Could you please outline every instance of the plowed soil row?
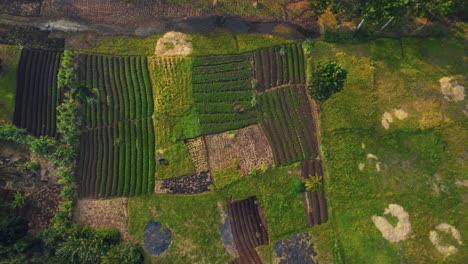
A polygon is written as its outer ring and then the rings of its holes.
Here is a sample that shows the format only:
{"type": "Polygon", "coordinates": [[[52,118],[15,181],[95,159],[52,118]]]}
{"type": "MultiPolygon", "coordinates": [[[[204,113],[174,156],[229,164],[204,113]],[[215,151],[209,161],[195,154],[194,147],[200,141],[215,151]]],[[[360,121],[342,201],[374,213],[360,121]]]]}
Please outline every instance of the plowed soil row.
{"type": "Polygon", "coordinates": [[[151,118],[144,118],[127,122],[123,122],[110,126],[96,128],[82,133],[80,150],[78,162],[78,172],[80,184],[79,192],[81,197],[98,197],[131,196],[152,193],[154,189],[154,179],[155,169],[154,152],[155,146],[153,122],[151,118]]]}
{"type": "Polygon", "coordinates": [[[228,211],[233,235],[236,246],[240,256],[232,263],[263,263],[255,248],[258,246],[268,244],[268,235],[267,230],[261,219],[256,197],[249,197],[247,199],[228,203],[228,211]]]}
{"type": "Polygon", "coordinates": [[[272,147],[276,165],[287,165],[299,161],[318,157],[318,152],[317,135],[315,123],[304,86],[292,86],[273,90],[262,94],[259,98],[260,111],[259,114],[259,120],[272,147]]]}
{"type": "Polygon", "coordinates": [[[21,56],[17,77],[17,83],[16,100],[14,118],[14,125],[25,129],[34,136],[44,136],[57,137],[56,124],[56,108],[60,100],[60,96],[56,86],[58,70],[62,53],[57,52],[27,49],[23,49],[21,56]]]}
{"type": "Polygon", "coordinates": [[[323,175],[322,164],[320,160],[311,160],[309,161],[303,161],[301,164],[301,175],[303,179],[308,179],[306,178],[313,177],[322,176],[322,187],[318,190],[304,192],[304,206],[305,206],[307,222],[309,226],[318,225],[327,222],[328,218],[328,214],[324,188],[323,175]]]}

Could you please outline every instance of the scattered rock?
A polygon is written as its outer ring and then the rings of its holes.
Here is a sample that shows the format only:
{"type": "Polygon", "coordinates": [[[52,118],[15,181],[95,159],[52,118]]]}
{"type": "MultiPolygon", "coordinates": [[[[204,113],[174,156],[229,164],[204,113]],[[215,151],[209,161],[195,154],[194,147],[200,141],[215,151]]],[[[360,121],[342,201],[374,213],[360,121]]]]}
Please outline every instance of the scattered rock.
{"type": "Polygon", "coordinates": [[[459,102],[464,100],[465,96],[465,89],[462,85],[458,84],[458,82],[451,77],[444,77],[439,80],[441,87],[441,92],[444,96],[444,98],[448,101],[459,102]]]}
{"type": "Polygon", "coordinates": [[[398,218],[398,222],[395,228],[392,224],[391,224],[384,218],[376,215],[372,216],[372,219],[377,228],[382,234],[384,238],[391,242],[397,242],[405,240],[411,231],[411,226],[409,220],[409,215],[404,209],[404,208],[397,204],[390,204],[388,208],[385,210],[384,214],[393,216],[398,218]]]}
{"type": "Polygon", "coordinates": [[[314,258],[317,254],[312,243],[312,237],[308,234],[304,234],[300,235],[296,234],[291,237],[287,239],[275,243],[274,250],[279,260],[280,264],[292,263],[311,264],[315,264],[314,258]]]}
{"type": "Polygon", "coordinates": [[[157,42],[155,54],[159,56],[188,56],[192,52],[193,48],[192,43],[188,42],[187,35],[179,32],[175,32],[168,32],[161,38],[157,42]]]}
{"type": "Polygon", "coordinates": [[[171,243],[172,239],[172,231],[168,228],[163,230],[161,223],[154,221],[150,221],[146,226],[144,232],[144,247],[151,255],[155,256],[159,256],[168,249],[171,243]]]}
{"type": "Polygon", "coordinates": [[[446,256],[449,256],[458,252],[458,250],[455,246],[451,245],[447,246],[440,245],[440,239],[439,234],[437,231],[444,232],[451,235],[457,241],[459,245],[462,245],[463,243],[461,239],[461,235],[459,231],[454,227],[453,226],[446,223],[443,223],[436,226],[436,231],[430,231],[429,238],[432,243],[440,253],[446,256]]]}

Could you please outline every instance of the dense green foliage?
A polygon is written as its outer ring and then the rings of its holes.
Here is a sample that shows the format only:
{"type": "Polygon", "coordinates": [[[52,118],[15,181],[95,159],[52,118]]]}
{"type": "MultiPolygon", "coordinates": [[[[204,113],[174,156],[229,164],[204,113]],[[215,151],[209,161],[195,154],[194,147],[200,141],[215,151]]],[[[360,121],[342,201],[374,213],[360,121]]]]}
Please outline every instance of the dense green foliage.
{"type": "Polygon", "coordinates": [[[392,18],[399,20],[408,14],[416,16],[420,16],[428,18],[432,20],[443,20],[449,18],[458,16],[463,19],[467,17],[462,12],[467,10],[466,4],[461,0],[452,0],[448,1],[438,0],[389,0],[377,1],[355,0],[320,0],[318,1],[311,1],[311,6],[315,13],[319,15],[324,13],[329,7],[334,14],[339,14],[348,18],[359,18],[364,19],[375,25],[383,26],[385,22],[392,18]]]}
{"type": "Polygon", "coordinates": [[[336,61],[331,61],[324,64],[318,65],[317,69],[313,72],[311,81],[309,85],[309,92],[312,98],[322,102],[326,100],[334,94],[342,90],[344,86],[344,82],[347,76],[347,71],[338,65],[336,61]]]}

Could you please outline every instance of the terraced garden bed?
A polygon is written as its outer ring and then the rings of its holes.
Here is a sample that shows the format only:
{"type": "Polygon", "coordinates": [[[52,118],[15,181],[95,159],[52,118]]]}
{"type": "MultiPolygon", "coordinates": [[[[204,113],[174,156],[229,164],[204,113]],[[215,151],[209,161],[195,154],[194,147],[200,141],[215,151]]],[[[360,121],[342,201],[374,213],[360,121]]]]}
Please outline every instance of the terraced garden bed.
{"type": "Polygon", "coordinates": [[[259,120],[263,128],[272,147],[276,165],[284,165],[291,164],[297,161],[305,160],[311,158],[316,158],[318,155],[318,148],[315,122],[304,86],[299,85],[276,89],[265,93],[259,96],[259,120]]]}
{"type": "Polygon", "coordinates": [[[56,108],[60,100],[60,93],[57,89],[57,77],[61,56],[61,52],[48,51],[31,49],[23,49],[21,55],[17,76],[17,85],[15,109],[13,123],[17,126],[25,129],[34,136],[44,136],[57,137],[56,124],[56,108]]]}
{"type": "Polygon", "coordinates": [[[253,107],[251,103],[253,95],[250,82],[253,75],[250,63],[251,58],[249,54],[241,54],[239,55],[233,55],[202,57],[195,58],[193,66],[193,76],[192,80],[195,103],[200,119],[200,125],[202,134],[212,134],[241,128],[256,123],[256,115],[253,107]]]}

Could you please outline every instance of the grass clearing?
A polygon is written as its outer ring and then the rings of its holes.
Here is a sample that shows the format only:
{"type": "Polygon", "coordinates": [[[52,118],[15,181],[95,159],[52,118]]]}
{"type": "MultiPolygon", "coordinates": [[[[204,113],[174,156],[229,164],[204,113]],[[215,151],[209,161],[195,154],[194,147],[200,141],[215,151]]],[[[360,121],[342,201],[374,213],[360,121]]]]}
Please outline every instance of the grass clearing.
{"type": "Polygon", "coordinates": [[[163,256],[151,258],[153,263],[226,263],[233,259],[225,250],[223,244],[218,228],[221,223],[221,217],[218,212],[217,205],[218,198],[211,193],[197,195],[150,195],[132,198],[129,199],[129,217],[128,230],[137,240],[142,241],[146,224],[151,220],[162,222],[163,227],[170,228],[173,234],[173,239],[169,248],[163,256]]]}
{"type": "Polygon", "coordinates": [[[157,40],[162,37],[162,34],[154,35],[146,37],[140,37],[123,35],[115,36],[98,36],[92,35],[92,38],[85,33],[82,34],[77,34],[74,38],[73,42],[67,44],[68,46],[72,46],[71,48],[84,53],[90,53],[112,55],[120,55],[118,56],[129,55],[150,56],[154,55],[157,40]],[[74,42],[80,43],[80,45],[74,48],[74,42]],[[81,44],[82,43],[86,43],[86,45],[81,44]]]}
{"type": "Polygon", "coordinates": [[[21,52],[21,48],[16,46],[0,45],[0,58],[2,62],[2,68],[0,72],[0,94],[2,95],[0,98],[0,124],[8,123],[12,123],[15,105],[16,78],[21,52]]]}
{"type": "MultiPolygon", "coordinates": [[[[422,39],[404,38],[400,40],[388,39],[378,39],[365,44],[341,45],[317,42],[315,51],[318,56],[311,58],[336,59],[348,70],[348,78],[343,91],[335,95],[321,106],[321,123],[322,145],[325,153],[328,195],[333,216],[332,220],[335,236],[342,247],[342,255],[347,263],[355,263],[462,263],[468,254],[466,247],[456,245],[459,252],[445,259],[429,241],[429,232],[439,224],[446,222],[461,230],[467,230],[468,226],[464,220],[466,209],[463,200],[467,193],[455,185],[456,180],[467,180],[464,157],[466,151],[460,142],[466,142],[467,125],[460,104],[445,102],[440,93],[439,78],[447,76],[463,76],[462,68],[466,68],[461,41],[452,39],[422,39]],[[371,220],[373,215],[383,216],[383,211],[392,203],[401,205],[409,214],[412,231],[404,242],[391,243],[384,239],[371,220]],[[384,111],[394,115],[389,130],[385,130],[380,122],[384,111]],[[408,118],[399,121],[394,114],[394,109],[401,109],[408,113],[408,118]],[[376,161],[365,158],[369,152],[379,157],[381,172],[376,171],[376,161]],[[445,187],[436,195],[433,188],[434,184],[445,187]],[[362,172],[358,167],[359,163],[366,164],[362,172]]],[[[386,217],[392,224],[394,219],[386,217]]]]}

